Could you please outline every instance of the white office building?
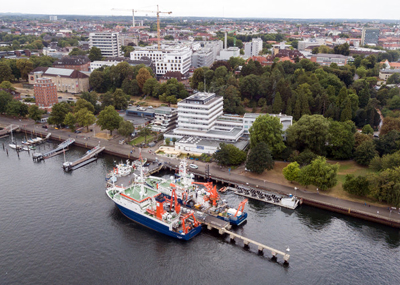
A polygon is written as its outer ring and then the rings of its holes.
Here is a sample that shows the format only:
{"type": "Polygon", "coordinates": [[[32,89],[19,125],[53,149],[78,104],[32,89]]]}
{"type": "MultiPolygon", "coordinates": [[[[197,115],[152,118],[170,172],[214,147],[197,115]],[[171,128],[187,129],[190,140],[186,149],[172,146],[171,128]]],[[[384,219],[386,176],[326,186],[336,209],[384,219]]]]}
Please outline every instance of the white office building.
{"type": "Polygon", "coordinates": [[[154,119],[151,125],[152,129],[152,131],[158,132],[162,132],[163,133],[171,129],[176,127],[177,115],[177,110],[176,108],[166,107],[162,107],[156,108],[154,111],[154,119]]]}
{"type": "Polygon", "coordinates": [[[224,49],[220,51],[220,56],[217,57],[218,60],[223,60],[227,61],[232,57],[239,57],[240,55],[240,49],[237,47],[229,47],[228,49],[224,49]]]}
{"type": "Polygon", "coordinates": [[[259,54],[262,50],[263,46],[263,42],[261,38],[253,38],[251,42],[244,43],[244,53],[245,57],[258,56],[259,54]]]}
{"type": "Polygon", "coordinates": [[[100,49],[103,57],[117,57],[122,55],[120,37],[119,38],[119,33],[90,33],[89,36],[89,47],[91,48],[94,46],[100,49]]]}
{"type": "Polygon", "coordinates": [[[90,71],[93,72],[95,70],[104,66],[111,67],[109,66],[114,66],[123,61],[120,61],[113,60],[111,61],[94,61],[90,63],[90,71]]]}
{"type": "Polygon", "coordinates": [[[190,48],[186,46],[167,46],[163,45],[159,51],[157,45],[152,46],[142,47],[137,47],[130,55],[131,60],[139,60],[144,57],[148,57],[154,62],[156,70],[156,75],[162,75],[170,71],[178,71],[182,73],[182,74],[186,74],[191,66],[191,58],[192,52],[190,48]]]}
{"type": "MultiPolygon", "coordinates": [[[[252,125],[258,116],[262,115],[266,115],[265,114],[257,113],[245,113],[244,117],[243,118],[243,128],[244,134],[249,134],[249,131],[252,125]]],[[[282,131],[284,132],[283,136],[286,140],[286,130],[292,125],[293,121],[293,117],[283,114],[279,113],[281,114],[269,114],[269,116],[278,117],[282,126],[282,131]]]]}

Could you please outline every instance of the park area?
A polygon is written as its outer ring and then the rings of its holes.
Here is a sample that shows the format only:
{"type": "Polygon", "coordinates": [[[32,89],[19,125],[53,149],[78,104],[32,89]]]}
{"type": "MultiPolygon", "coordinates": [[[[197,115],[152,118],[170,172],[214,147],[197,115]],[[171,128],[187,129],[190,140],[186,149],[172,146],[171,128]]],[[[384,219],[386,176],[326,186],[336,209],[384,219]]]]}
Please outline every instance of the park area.
{"type": "MultiPolygon", "coordinates": [[[[337,173],[337,180],[338,182],[336,186],[326,191],[321,191],[319,192],[332,197],[363,203],[366,201],[372,205],[387,205],[364,197],[360,197],[350,194],[343,190],[342,186],[345,180],[345,176],[348,174],[352,174],[356,176],[363,175],[374,172],[367,167],[360,166],[356,162],[352,160],[346,161],[328,161],[328,163],[334,164],[339,163],[339,169],[337,173]]],[[[299,189],[304,189],[310,192],[317,192],[316,187],[311,185],[307,187],[303,186],[296,182],[291,183],[290,181],[286,180],[283,174],[283,168],[287,166],[290,162],[276,161],[272,170],[266,170],[261,174],[256,174],[251,172],[245,171],[244,166],[238,167],[234,172],[240,173],[240,174],[245,176],[262,180],[291,187],[296,187],[299,189]]]]}

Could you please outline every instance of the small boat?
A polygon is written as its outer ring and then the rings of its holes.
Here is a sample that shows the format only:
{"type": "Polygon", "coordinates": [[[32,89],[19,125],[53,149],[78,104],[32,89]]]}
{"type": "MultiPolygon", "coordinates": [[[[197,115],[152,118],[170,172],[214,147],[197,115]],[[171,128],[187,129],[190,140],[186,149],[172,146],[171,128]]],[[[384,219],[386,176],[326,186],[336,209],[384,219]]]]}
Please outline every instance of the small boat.
{"type": "Polygon", "coordinates": [[[223,193],[227,191],[228,188],[225,186],[221,188],[220,187],[219,192],[223,193]]]}

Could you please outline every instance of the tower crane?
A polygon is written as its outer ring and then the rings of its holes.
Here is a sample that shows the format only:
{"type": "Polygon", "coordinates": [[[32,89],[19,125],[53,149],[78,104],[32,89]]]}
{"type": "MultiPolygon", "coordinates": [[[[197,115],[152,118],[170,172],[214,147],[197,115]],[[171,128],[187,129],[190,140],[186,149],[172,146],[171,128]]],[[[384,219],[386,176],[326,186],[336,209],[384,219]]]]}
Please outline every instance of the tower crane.
{"type": "Polygon", "coordinates": [[[117,9],[113,8],[112,10],[128,11],[132,11],[133,22],[133,26],[135,26],[134,17],[135,12],[139,12],[154,13],[157,15],[157,34],[158,50],[162,49],[161,48],[160,29],[160,14],[172,14],[172,11],[167,12],[163,12],[159,10],[159,6],[157,4],[157,11],[140,10],[130,9],[117,9]]]}

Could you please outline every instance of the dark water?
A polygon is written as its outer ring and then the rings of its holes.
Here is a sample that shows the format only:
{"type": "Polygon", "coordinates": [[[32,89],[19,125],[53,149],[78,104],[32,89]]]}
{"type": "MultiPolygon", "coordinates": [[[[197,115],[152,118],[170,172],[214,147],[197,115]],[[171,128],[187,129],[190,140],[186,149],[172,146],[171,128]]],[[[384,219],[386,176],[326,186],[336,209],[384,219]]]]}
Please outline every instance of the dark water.
{"type": "MultiPolygon", "coordinates": [[[[4,138],[0,144],[0,284],[400,284],[400,278],[400,237],[399,230],[305,206],[293,212],[259,202],[251,202],[246,206],[249,216],[247,224],[235,231],[243,235],[280,250],[290,247],[291,258],[289,267],[283,266],[281,257],[277,262],[270,261],[269,251],[263,256],[257,255],[255,246],[246,251],[239,242],[235,245],[213,232],[204,231],[189,243],[172,239],[136,224],[125,218],[105,195],[105,172],[112,167],[114,157],[104,156],[96,162],[70,173],[64,173],[62,169],[63,156],[58,156],[41,163],[34,163],[27,152],[21,153],[19,160],[14,150],[10,150],[8,157],[1,147],[2,142],[9,142],[4,138]]],[[[80,157],[86,150],[73,147],[65,156],[70,161],[80,157]]],[[[228,192],[222,196],[235,206],[242,199],[228,192]]]]}

